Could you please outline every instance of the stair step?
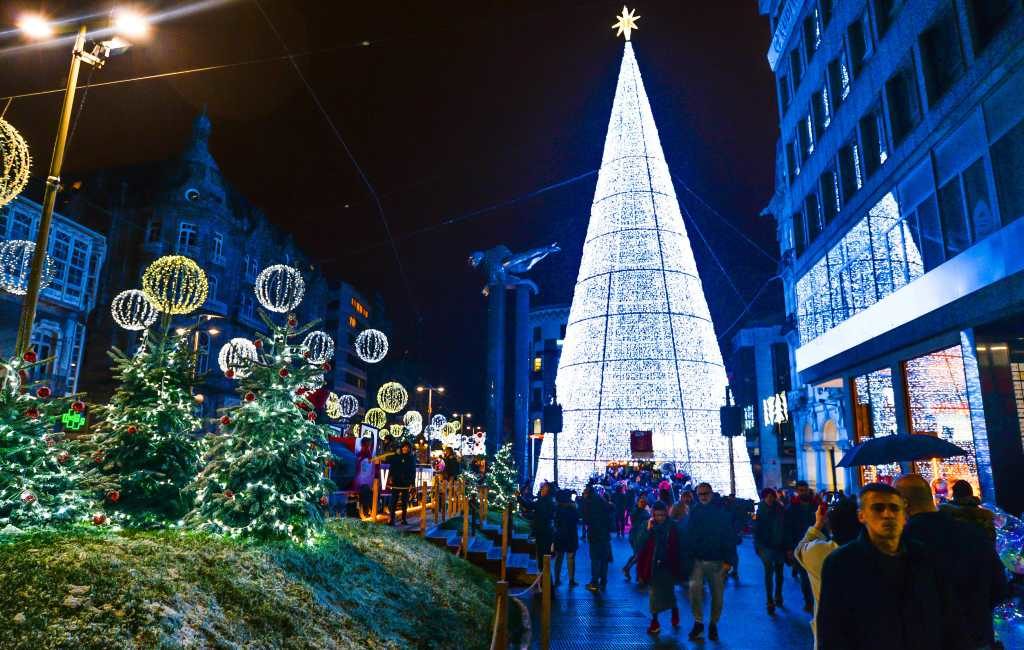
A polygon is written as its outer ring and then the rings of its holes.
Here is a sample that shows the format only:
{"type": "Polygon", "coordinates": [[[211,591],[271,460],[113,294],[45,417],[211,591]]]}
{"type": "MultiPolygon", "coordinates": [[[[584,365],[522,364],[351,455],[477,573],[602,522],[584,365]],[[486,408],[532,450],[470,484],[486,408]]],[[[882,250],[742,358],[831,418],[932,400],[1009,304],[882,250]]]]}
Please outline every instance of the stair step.
{"type": "Polygon", "coordinates": [[[501,557],[501,550],[500,546],[492,546],[487,552],[487,559],[493,561],[500,561],[501,557]]]}
{"type": "Polygon", "coordinates": [[[470,539],[468,551],[471,553],[477,553],[486,555],[493,546],[491,540],[478,536],[476,536],[470,539]]]}

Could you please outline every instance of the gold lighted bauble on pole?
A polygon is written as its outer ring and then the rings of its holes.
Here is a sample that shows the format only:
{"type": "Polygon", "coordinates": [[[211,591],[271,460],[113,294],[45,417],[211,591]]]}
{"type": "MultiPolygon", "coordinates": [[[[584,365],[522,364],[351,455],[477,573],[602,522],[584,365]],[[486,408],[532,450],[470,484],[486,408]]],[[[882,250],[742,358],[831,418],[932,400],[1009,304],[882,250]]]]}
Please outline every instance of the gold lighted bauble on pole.
{"type": "Polygon", "coordinates": [[[379,408],[372,408],[368,410],[364,416],[364,422],[379,430],[384,428],[387,423],[387,415],[385,411],[379,408]]]}
{"type": "Polygon", "coordinates": [[[208,282],[205,272],[191,259],[178,255],[169,255],[157,259],[144,271],[142,283],[143,290],[160,312],[171,315],[188,314],[199,308],[206,300],[208,289],[208,282]]]}
{"type": "Polygon", "coordinates": [[[404,387],[397,382],[386,382],[381,386],[377,393],[377,402],[381,409],[390,414],[395,414],[402,410],[408,402],[408,393],[404,387]]]}
{"type": "Polygon", "coordinates": [[[28,182],[30,169],[31,159],[27,144],[22,136],[9,122],[0,117],[0,207],[4,206],[20,194],[28,182]]]}

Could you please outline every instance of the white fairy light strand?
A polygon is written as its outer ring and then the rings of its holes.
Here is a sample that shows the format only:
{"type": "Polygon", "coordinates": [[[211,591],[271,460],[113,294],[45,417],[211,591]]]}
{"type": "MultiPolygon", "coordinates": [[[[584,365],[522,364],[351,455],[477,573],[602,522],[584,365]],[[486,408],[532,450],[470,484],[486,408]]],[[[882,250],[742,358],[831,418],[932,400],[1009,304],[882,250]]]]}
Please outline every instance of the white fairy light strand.
{"type": "MultiPolygon", "coordinates": [[[[721,434],[718,408],[725,394],[726,374],[708,308],[654,120],[630,42],[626,42],[590,218],[556,380],[557,392],[563,411],[563,433],[558,436],[559,483],[565,487],[580,488],[594,472],[603,472],[608,462],[630,458],[630,430],[653,431],[654,461],[670,463],[725,494],[730,490],[728,442],[721,434]]],[[[737,444],[734,450],[737,497],[754,498],[756,492],[746,446],[737,444]]],[[[553,479],[554,436],[543,441],[536,481],[553,479]]],[[[469,436],[475,447],[479,437],[469,436]]]]}
{"type": "MultiPolygon", "coordinates": [[[[31,263],[35,250],[35,242],[23,240],[10,240],[0,244],[0,287],[9,292],[16,295],[25,295],[28,290],[31,268],[31,263]]],[[[54,274],[54,261],[48,253],[45,257],[40,289],[46,288],[52,281],[54,274]]]]}

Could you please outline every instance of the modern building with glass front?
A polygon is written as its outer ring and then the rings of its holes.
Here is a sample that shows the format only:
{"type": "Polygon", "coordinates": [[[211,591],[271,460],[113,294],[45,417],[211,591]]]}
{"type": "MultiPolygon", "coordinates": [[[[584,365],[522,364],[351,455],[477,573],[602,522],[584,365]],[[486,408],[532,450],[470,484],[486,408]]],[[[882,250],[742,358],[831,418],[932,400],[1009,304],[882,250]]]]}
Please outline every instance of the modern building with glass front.
{"type": "MultiPolygon", "coordinates": [[[[967,479],[987,499],[1019,513],[1024,507],[1024,169],[1024,4],[1019,0],[759,0],[761,13],[770,18],[773,37],[767,58],[777,81],[780,128],[776,164],[776,190],[765,212],[777,219],[796,385],[805,385],[790,397],[799,447],[814,453],[797,455],[802,477],[830,475],[829,449],[841,451],[872,436],[919,434],[941,436],[968,451],[966,456],[914,464],[942,498],[955,479],[967,479]]],[[[870,480],[889,480],[901,467],[865,467],[843,474],[840,482],[851,489],[870,480]]]]}

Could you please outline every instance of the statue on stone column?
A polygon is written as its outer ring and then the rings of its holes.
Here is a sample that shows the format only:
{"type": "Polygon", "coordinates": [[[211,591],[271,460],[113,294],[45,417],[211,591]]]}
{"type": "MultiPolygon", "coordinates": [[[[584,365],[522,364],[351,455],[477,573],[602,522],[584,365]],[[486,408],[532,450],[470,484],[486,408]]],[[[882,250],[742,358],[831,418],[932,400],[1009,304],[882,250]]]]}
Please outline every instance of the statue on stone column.
{"type": "Polygon", "coordinates": [[[482,291],[483,295],[489,296],[491,286],[507,286],[521,284],[528,284],[535,295],[538,291],[535,283],[530,280],[515,276],[513,273],[524,273],[529,271],[540,261],[551,253],[560,252],[560,247],[556,242],[547,246],[530,249],[521,253],[513,254],[507,246],[499,245],[485,251],[477,251],[472,253],[469,258],[470,265],[475,268],[481,268],[487,279],[482,291]]]}

